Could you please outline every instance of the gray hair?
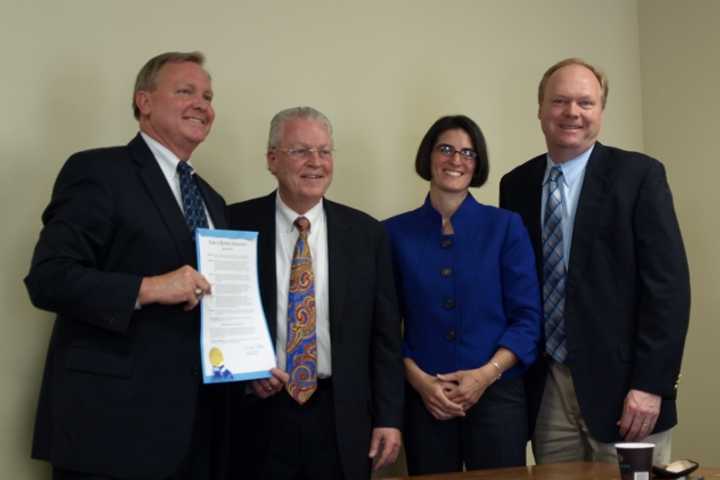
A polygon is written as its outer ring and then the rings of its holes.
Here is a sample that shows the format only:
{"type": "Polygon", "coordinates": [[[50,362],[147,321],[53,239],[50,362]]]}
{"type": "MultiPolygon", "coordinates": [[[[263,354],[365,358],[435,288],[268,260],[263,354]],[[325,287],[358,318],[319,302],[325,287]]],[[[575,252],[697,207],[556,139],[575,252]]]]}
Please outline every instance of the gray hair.
{"type": "Polygon", "coordinates": [[[205,61],[204,54],[198,51],[192,52],[168,52],[160,54],[152,58],[142,67],[137,76],[133,92],[132,103],[134,117],[139,120],[140,116],[140,111],[135,102],[135,97],[138,91],[153,91],[157,85],[157,80],[160,70],[168,63],[179,63],[190,62],[203,66],[205,61]]]}
{"type": "Polygon", "coordinates": [[[282,128],[287,121],[295,119],[304,119],[317,121],[323,124],[326,128],[331,139],[333,134],[332,126],[328,118],[322,113],[313,107],[305,106],[299,106],[283,110],[274,115],[271,121],[268,142],[268,151],[279,146],[281,133],[282,128]]]}

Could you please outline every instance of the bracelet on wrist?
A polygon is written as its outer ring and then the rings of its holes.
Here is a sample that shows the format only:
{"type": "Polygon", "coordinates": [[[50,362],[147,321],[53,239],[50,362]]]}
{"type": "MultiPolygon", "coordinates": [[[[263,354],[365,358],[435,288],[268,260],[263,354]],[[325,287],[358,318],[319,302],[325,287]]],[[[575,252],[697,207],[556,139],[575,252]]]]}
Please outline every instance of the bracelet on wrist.
{"type": "Polygon", "coordinates": [[[502,368],[500,367],[499,363],[491,359],[488,363],[494,367],[496,369],[498,373],[494,380],[496,381],[499,380],[504,372],[502,368]]]}

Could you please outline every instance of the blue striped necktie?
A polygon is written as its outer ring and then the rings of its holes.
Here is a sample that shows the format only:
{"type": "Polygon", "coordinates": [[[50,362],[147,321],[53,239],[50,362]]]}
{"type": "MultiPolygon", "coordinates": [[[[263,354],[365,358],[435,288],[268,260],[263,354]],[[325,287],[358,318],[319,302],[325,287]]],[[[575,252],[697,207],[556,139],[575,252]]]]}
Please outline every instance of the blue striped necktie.
{"type": "Polygon", "coordinates": [[[184,214],[189,228],[194,233],[196,228],[207,228],[208,224],[203,201],[191,167],[185,161],[180,161],[177,166],[184,214]]]}
{"type": "Polygon", "coordinates": [[[548,192],[544,215],[543,228],[543,302],[545,321],[546,352],[556,361],[562,363],[566,360],[567,352],[564,313],[566,272],[564,258],[562,223],[562,215],[564,208],[562,189],[563,174],[560,166],[553,166],[550,171],[548,181],[548,192]]]}

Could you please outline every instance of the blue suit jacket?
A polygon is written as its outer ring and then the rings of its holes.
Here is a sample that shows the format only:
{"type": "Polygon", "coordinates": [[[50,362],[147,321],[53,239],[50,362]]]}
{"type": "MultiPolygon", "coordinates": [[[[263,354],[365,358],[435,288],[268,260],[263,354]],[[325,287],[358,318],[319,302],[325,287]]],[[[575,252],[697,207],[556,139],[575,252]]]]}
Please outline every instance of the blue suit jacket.
{"type": "Polygon", "coordinates": [[[386,220],[385,225],[390,236],[397,284],[404,323],[404,356],[411,358],[427,373],[434,374],[481,367],[499,347],[506,347],[517,355],[520,362],[507,373],[508,378],[520,375],[536,358],[541,313],[534,257],[528,235],[519,216],[509,212],[477,203],[472,195],[468,195],[451,219],[456,234],[449,236],[441,235],[441,215],[433,208],[428,197],[422,207],[386,220]]]}

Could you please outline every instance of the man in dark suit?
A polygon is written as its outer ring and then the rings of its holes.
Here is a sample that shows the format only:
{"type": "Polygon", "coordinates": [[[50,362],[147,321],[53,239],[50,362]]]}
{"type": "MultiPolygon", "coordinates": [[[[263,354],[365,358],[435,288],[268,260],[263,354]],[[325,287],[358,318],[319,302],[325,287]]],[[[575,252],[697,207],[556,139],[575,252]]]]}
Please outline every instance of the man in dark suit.
{"type": "Polygon", "coordinates": [[[259,270],[262,299],[270,333],[275,342],[278,364],[271,379],[252,382],[252,391],[260,400],[261,415],[256,416],[263,432],[258,442],[256,479],[368,479],[372,462],[376,469],[394,461],[401,445],[400,427],[402,416],[403,374],[400,352],[400,327],[388,243],[381,224],[364,213],[323,198],[333,175],[333,143],[330,123],[324,115],[311,107],[296,107],[278,113],[271,122],[267,156],[268,169],[278,180],[278,190],[270,195],[229,206],[227,215],[231,228],[259,231],[259,270]],[[300,337],[305,348],[300,362],[291,345],[300,337]]]}
{"type": "Polygon", "coordinates": [[[207,183],[191,172],[190,155],[209,133],[214,117],[210,76],[203,68],[203,54],[171,52],[151,58],[138,74],[132,101],[140,132],[127,146],[89,150],[72,155],[62,168],[54,187],[51,201],[43,215],[43,226],[25,282],[34,306],[57,313],[46,362],[35,427],[33,457],[50,461],[55,479],[110,479],[121,478],[172,479],[210,479],[220,433],[213,430],[222,400],[223,388],[201,386],[198,301],[211,287],[195,268],[194,228],[201,226],[224,228],[224,200],[207,183]]]}
{"type": "Polygon", "coordinates": [[[539,117],[549,152],[525,163],[501,178],[500,206],[521,213],[533,242],[543,294],[545,319],[543,356],[528,374],[533,450],[538,463],[585,460],[615,461],[613,442],[621,440],[655,442],[655,461],[667,463],[670,456],[670,430],[677,422],[675,399],[689,315],[689,277],[686,257],[663,164],[641,153],[622,150],[597,143],[607,96],[607,79],[598,69],[574,57],[555,64],[545,73],[539,87],[539,117]]]}

